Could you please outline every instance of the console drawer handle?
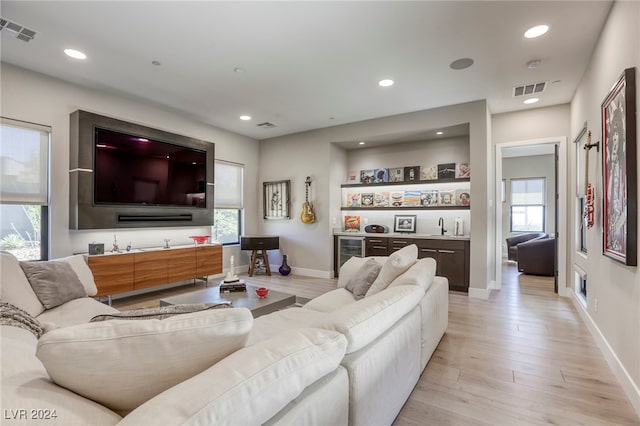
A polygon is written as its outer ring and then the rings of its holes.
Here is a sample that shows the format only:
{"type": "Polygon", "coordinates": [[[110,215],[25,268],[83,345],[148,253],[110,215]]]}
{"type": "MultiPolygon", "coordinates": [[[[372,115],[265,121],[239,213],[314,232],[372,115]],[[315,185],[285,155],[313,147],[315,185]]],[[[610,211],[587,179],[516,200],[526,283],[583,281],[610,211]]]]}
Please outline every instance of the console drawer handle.
{"type": "Polygon", "coordinates": [[[437,250],[433,249],[428,249],[422,248],[421,251],[426,252],[437,252],[437,250]]]}
{"type": "Polygon", "coordinates": [[[369,239],[369,242],[372,243],[380,243],[383,241],[379,239],[369,239]]]}
{"type": "Polygon", "coordinates": [[[439,252],[444,253],[454,254],[457,252],[450,250],[439,250],[439,252]]]}
{"type": "Polygon", "coordinates": [[[384,246],[373,246],[373,249],[385,249],[388,247],[384,246]]]}
{"type": "Polygon", "coordinates": [[[393,240],[393,243],[402,244],[408,244],[408,242],[403,240],[397,241],[399,240],[393,240]]]}

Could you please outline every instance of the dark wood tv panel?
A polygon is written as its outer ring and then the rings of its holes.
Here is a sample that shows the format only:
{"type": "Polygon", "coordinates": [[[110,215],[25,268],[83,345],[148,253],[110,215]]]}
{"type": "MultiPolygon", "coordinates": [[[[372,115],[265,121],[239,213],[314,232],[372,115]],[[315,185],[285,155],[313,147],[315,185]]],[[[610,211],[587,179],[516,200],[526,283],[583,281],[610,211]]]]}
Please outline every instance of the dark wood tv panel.
{"type": "Polygon", "coordinates": [[[222,273],[222,246],[218,244],[204,244],[195,246],[183,246],[166,249],[159,248],[145,249],[129,253],[112,253],[88,256],[88,264],[93,274],[98,290],[97,296],[105,296],[153,287],[222,273]]]}

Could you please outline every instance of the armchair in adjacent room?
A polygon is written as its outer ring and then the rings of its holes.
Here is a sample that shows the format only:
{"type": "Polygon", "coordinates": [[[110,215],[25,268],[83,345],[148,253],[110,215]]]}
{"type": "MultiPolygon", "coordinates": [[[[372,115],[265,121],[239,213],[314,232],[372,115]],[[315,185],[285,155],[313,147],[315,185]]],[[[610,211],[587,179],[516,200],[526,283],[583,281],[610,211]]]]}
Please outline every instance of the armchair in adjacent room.
{"type": "Polygon", "coordinates": [[[521,273],[532,275],[551,276],[555,276],[556,240],[551,238],[539,239],[532,240],[519,244],[517,252],[518,269],[521,273]]]}
{"type": "Polygon", "coordinates": [[[518,259],[518,245],[525,242],[532,240],[547,239],[548,235],[542,231],[538,233],[525,233],[506,238],[507,249],[508,253],[508,260],[517,261],[518,259]]]}

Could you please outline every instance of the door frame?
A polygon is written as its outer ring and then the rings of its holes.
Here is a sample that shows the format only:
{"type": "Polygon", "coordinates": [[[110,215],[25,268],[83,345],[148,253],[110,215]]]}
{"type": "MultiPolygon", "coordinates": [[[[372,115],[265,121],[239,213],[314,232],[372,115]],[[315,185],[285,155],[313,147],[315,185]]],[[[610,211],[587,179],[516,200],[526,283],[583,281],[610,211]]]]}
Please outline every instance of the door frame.
{"type": "MultiPolygon", "coordinates": [[[[557,173],[556,180],[558,188],[556,207],[556,213],[559,219],[556,223],[557,247],[556,259],[558,295],[568,297],[571,293],[567,287],[567,254],[568,222],[567,209],[568,205],[567,198],[568,194],[567,181],[567,137],[557,137],[495,143],[495,166],[494,194],[500,194],[502,178],[502,148],[521,146],[548,144],[558,145],[557,173]]],[[[502,289],[502,243],[503,239],[502,230],[502,203],[498,201],[496,196],[495,209],[495,275],[496,279],[494,289],[498,290],[502,289]]]]}

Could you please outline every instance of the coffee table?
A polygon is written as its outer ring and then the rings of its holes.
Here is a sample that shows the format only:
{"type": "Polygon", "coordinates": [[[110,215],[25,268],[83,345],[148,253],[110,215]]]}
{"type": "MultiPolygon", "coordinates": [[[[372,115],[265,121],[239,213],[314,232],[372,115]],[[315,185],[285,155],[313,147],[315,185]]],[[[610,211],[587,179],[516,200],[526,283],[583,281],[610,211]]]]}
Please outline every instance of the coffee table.
{"type": "Polygon", "coordinates": [[[250,309],[254,318],[273,312],[291,305],[295,304],[296,300],[295,295],[270,290],[267,296],[263,298],[259,298],[255,292],[257,287],[246,284],[246,292],[228,292],[220,293],[220,287],[217,286],[184,294],[168,297],[160,300],[160,307],[179,304],[210,303],[218,303],[226,301],[231,302],[232,307],[244,307],[250,309]]]}

